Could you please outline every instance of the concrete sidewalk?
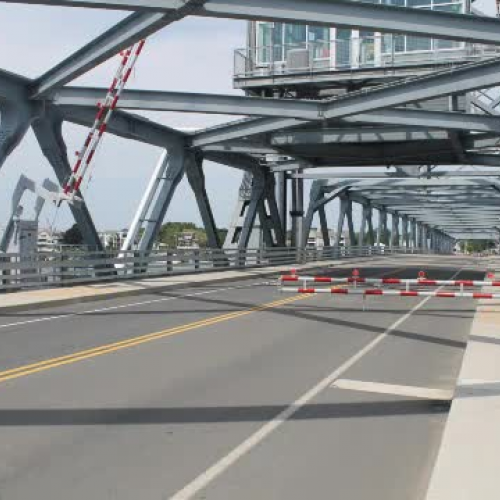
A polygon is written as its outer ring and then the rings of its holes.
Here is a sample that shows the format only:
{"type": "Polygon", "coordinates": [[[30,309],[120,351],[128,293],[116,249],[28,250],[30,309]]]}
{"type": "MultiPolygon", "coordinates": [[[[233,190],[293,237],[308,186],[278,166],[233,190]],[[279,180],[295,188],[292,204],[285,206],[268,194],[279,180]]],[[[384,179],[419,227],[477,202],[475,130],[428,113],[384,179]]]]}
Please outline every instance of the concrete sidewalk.
{"type": "MultiPolygon", "coordinates": [[[[292,268],[303,269],[309,269],[334,266],[352,266],[355,261],[343,259],[297,265],[276,266],[272,267],[223,271],[149,278],[137,280],[126,280],[60,288],[54,288],[23,291],[0,295],[0,312],[41,308],[74,303],[80,303],[122,297],[173,288],[190,287],[200,286],[209,283],[221,283],[227,281],[264,278],[288,271],[292,268]]],[[[379,256],[371,258],[365,258],[364,260],[373,264],[374,260],[380,260],[379,256]]]]}
{"type": "Polygon", "coordinates": [[[427,494],[427,500],[499,500],[500,494],[500,301],[481,301],[478,306],[472,327],[441,447],[427,494]]]}

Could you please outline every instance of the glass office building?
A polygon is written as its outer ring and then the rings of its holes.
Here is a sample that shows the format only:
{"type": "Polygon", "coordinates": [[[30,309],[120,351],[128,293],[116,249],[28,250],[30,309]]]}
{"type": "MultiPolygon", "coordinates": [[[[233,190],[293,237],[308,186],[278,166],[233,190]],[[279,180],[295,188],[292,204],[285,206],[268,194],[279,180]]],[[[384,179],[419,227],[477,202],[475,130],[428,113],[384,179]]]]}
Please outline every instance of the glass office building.
{"type": "MultiPolygon", "coordinates": [[[[249,24],[248,46],[235,52],[235,82],[241,81],[239,87],[245,88],[244,79],[261,78],[268,76],[277,77],[287,75],[330,73],[360,70],[385,70],[395,68],[412,68],[411,74],[419,73],[418,68],[426,67],[431,71],[433,66],[467,62],[498,55],[496,47],[473,44],[457,41],[437,39],[401,34],[386,34],[369,31],[267,22],[253,22],[249,24]]],[[[378,0],[385,4],[419,9],[468,14],[470,10],[469,0],[378,0]]]]}

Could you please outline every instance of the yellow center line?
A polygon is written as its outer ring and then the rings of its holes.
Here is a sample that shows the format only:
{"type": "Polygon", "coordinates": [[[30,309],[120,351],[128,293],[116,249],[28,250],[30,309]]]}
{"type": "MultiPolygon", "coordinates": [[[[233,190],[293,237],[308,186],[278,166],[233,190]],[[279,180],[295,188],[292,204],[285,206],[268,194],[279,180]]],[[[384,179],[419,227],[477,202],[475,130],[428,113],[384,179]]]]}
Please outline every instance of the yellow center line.
{"type": "Polygon", "coordinates": [[[156,332],[101,346],[67,355],[50,359],[0,372],[0,383],[17,378],[59,367],[136,346],[149,342],[166,338],[199,328],[213,325],[283,305],[310,297],[310,296],[299,295],[288,298],[257,306],[241,311],[226,314],[156,332]]]}
{"type": "MultiPolygon", "coordinates": [[[[314,295],[296,295],[286,299],[282,299],[243,310],[225,314],[156,332],[135,337],[109,344],[102,345],[97,347],[54,358],[49,359],[7,370],[0,372],[0,383],[32,374],[115,352],[132,347],[173,336],[189,331],[204,327],[212,326],[219,323],[246,316],[260,311],[264,311],[270,309],[296,301],[314,297],[314,295]]],[[[403,269],[402,268],[385,274],[394,274],[403,269]]],[[[332,288],[342,288],[347,285],[337,285],[332,288]]]]}

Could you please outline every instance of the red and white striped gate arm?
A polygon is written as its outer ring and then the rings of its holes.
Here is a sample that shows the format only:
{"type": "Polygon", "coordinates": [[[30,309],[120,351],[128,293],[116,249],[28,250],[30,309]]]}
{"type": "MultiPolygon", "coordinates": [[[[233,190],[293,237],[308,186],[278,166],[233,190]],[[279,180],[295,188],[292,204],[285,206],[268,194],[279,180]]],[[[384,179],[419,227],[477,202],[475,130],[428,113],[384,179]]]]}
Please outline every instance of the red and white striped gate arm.
{"type": "Polygon", "coordinates": [[[357,289],[335,288],[309,288],[287,287],[282,287],[280,291],[301,294],[315,294],[326,293],[334,295],[352,295],[375,296],[389,296],[412,297],[424,296],[425,297],[450,298],[494,299],[500,299],[500,293],[484,293],[462,292],[443,292],[439,291],[435,292],[427,291],[406,291],[392,290],[370,289],[357,289]]]}
{"type": "Polygon", "coordinates": [[[101,143],[108,124],[117,105],[120,97],[129,79],[133,69],[144,47],[145,40],[142,40],[135,44],[124,52],[119,66],[107,93],[103,103],[98,103],[98,111],[94,122],[81,149],[77,154],[77,159],[72,171],[71,175],[64,187],[63,192],[69,199],[73,198],[80,187],[85,174],[101,143]]]}
{"type": "Polygon", "coordinates": [[[407,285],[438,286],[452,286],[475,287],[489,286],[494,287],[500,287],[500,281],[487,281],[465,280],[440,280],[418,279],[381,278],[372,278],[350,277],[345,278],[312,276],[302,276],[286,275],[281,277],[281,283],[292,282],[300,282],[306,284],[309,282],[320,283],[335,283],[358,284],[396,284],[407,285]]]}

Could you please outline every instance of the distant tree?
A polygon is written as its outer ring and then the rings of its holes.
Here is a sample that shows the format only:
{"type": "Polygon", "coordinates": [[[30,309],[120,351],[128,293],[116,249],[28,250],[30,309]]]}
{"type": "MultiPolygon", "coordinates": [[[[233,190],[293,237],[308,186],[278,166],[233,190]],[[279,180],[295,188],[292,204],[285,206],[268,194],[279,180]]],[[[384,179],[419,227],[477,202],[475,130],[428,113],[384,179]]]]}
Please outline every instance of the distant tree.
{"type": "Polygon", "coordinates": [[[81,245],[83,242],[83,237],[80,230],[75,223],[73,226],[63,233],[62,239],[62,243],[66,245],[81,245]]]}
{"type": "Polygon", "coordinates": [[[227,236],[228,232],[228,229],[226,228],[220,228],[219,230],[218,228],[218,233],[221,244],[223,245],[227,236]]]}
{"type": "Polygon", "coordinates": [[[193,232],[197,229],[195,223],[185,222],[169,222],[161,226],[157,241],[171,248],[175,248],[176,244],[176,236],[184,231],[193,231],[193,232]]]}
{"type": "Polygon", "coordinates": [[[466,252],[471,253],[480,253],[485,251],[489,249],[495,248],[495,242],[491,240],[468,240],[465,245],[466,252]]]}
{"type": "MultiPolygon", "coordinates": [[[[175,248],[177,244],[177,237],[184,232],[192,232],[196,235],[196,239],[200,247],[207,247],[207,236],[205,230],[196,226],[196,224],[189,222],[168,222],[163,224],[158,235],[158,242],[170,248],[175,248]]],[[[221,243],[224,243],[228,230],[223,228],[217,230],[221,243]]]]}

